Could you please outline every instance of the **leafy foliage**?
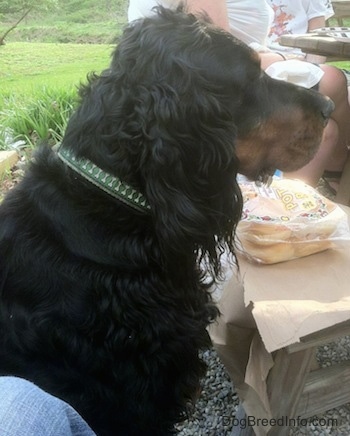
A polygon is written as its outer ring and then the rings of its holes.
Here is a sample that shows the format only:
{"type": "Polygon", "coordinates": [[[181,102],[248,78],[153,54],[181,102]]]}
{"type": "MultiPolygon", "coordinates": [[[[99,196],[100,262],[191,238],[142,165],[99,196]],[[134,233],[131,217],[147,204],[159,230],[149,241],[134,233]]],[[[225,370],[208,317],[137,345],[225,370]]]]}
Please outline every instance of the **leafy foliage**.
{"type": "Polygon", "coordinates": [[[54,44],[10,43],[1,48],[2,69],[0,71],[1,90],[0,95],[0,148],[8,148],[11,142],[18,140],[24,140],[27,145],[33,146],[42,141],[55,141],[62,135],[66,121],[74,104],[78,84],[85,81],[88,73],[94,71],[98,73],[108,66],[112,47],[108,45],[76,44],[54,44]]]}
{"type": "Polygon", "coordinates": [[[76,90],[73,88],[62,90],[49,89],[43,88],[40,93],[32,96],[32,98],[22,101],[17,97],[8,96],[6,107],[1,114],[1,119],[2,123],[1,128],[2,134],[0,137],[0,149],[6,149],[9,142],[23,141],[27,145],[33,147],[38,144],[44,142],[48,142],[53,144],[61,140],[66,127],[67,121],[74,108],[76,97],[76,90]]]}

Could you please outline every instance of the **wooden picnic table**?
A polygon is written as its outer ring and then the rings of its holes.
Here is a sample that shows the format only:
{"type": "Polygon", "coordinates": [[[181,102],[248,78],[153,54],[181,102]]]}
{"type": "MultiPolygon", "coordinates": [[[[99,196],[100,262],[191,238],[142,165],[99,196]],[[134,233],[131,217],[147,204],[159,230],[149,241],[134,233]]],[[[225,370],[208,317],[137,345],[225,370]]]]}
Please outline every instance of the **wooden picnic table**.
{"type": "Polygon", "coordinates": [[[350,17],[350,1],[348,0],[339,0],[337,1],[333,0],[332,3],[333,8],[334,12],[334,15],[332,18],[336,20],[339,26],[344,26],[343,19],[346,18],[350,17]]]}
{"type": "MultiPolygon", "coordinates": [[[[348,42],[345,38],[341,40],[334,37],[310,33],[312,34],[296,35],[282,35],[280,39],[280,44],[286,46],[295,48],[299,48],[304,52],[328,57],[331,60],[345,60],[350,59],[350,37],[348,42]]],[[[340,27],[344,27],[343,18],[350,18],[350,0],[332,0],[332,3],[334,14],[327,23],[327,26],[331,26],[330,21],[335,19],[340,27]]]]}
{"type": "Polygon", "coordinates": [[[301,49],[303,52],[322,56],[326,56],[328,60],[345,60],[350,59],[350,38],[339,39],[334,37],[310,33],[306,34],[296,35],[287,34],[280,37],[280,45],[301,49]]]}

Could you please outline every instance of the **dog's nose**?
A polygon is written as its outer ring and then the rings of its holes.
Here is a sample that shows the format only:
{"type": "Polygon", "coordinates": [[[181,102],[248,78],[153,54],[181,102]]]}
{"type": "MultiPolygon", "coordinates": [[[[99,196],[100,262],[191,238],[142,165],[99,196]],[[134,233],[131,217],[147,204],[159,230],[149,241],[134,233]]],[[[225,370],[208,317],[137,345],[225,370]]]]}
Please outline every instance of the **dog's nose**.
{"type": "Polygon", "coordinates": [[[324,104],[321,110],[322,115],[325,121],[329,121],[328,120],[335,107],[334,103],[333,102],[329,97],[325,97],[324,100],[324,104]]]}

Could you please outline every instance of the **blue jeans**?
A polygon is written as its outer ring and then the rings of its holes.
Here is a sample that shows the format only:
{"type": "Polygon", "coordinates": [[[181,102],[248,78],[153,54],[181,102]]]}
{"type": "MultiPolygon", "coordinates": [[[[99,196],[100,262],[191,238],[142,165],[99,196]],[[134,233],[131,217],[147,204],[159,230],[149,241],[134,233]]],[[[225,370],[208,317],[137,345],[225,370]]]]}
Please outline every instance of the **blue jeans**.
{"type": "Polygon", "coordinates": [[[15,377],[0,377],[0,436],[97,436],[82,418],[71,406],[57,398],[45,392],[29,381],[15,377]]]}

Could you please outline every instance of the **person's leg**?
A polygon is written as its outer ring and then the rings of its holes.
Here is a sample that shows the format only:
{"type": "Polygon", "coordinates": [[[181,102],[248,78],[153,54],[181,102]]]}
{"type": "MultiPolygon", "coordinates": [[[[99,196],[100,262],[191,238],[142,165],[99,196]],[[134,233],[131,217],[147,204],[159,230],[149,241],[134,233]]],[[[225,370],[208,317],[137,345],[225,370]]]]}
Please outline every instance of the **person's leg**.
{"type": "Polygon", "coordinates": [[[321,178],[337,146],[338,140],[338,127],[334,120],[330,119],[326,128],[325,128],[321,144],[314,158],[306,165],[302,168],[293,172],[284,173],[284,178],[299,179],[312,186],[316,187],[320,178],[321,178]]]}
{"type": "MultiPolygon", "coordinates": [[[[311,162],[299,170],[292,173],[286,173],[284,177],[301,179],[312,186],[316,186],[320,178],[326,171],[330,174],[339,174],[339,179],[348,155],[348,146],[350,139],[350,108],[348,98],[347,80],[343,72],[335,67],[327,65],[322,65],[321,67],[325,73],[320,82],[318,91],[334,100],[335,107],[325,131],[321,144],[317,153],[311,162]]],[[[327,180],[331,188],[336,191],[339,181],[333,177],[327,180]]]]}
{"type": "Polygon", "coordinates": [[[350,109],[348,95],[347,79],[342,71],[335,67],[328,65],[321,65],[321,67],[325,73],[320,82],[319,91],[333,100],[335,107],[331,117],[338,125],[338,139],[337,144],[324,170],[335,171],[342,171],[344,165],[348,154],[348,146],[350,143],[350,109]]]}
{"type": "Polygon", "coordinates": [[[281,54],[274,52],[261,52],[259,54],[261,61],[261,68],[264,70],[272,64],[276,62],[279,62],[285,60],[285,57],[281,54]]]}
{"type": "Polygon", "coordinates": [[[0,436],[95,436],[95,434],[87,424],[75,410],[66,403],[48,394],[27,380],[15,377],[0,377],[0,436]]]}
{"type": "MultiPolygon", "coordinates": [[[[338,68],[328,65],[319,65],[325,73],[319,84],[319,92],[331,98],[335,104],[335,108],[331,116],[330,122],[326,128],[319,150],[312,161],[304,167],[294,172],[285,174],[285,177],[301,179],[312,186],[316,186],[320,178],[326,170],[334,174],[340,174],[347,159],[348,153],[348,147],[350,143],[350,110],[347,80],[344,73],[338,68]]],[[[263,70],[273,63],[280,60],[278,53],[260,53],[263,70]]],[[[332,186],[336,190],[336,186],[331,182],[332,186]]]]}

